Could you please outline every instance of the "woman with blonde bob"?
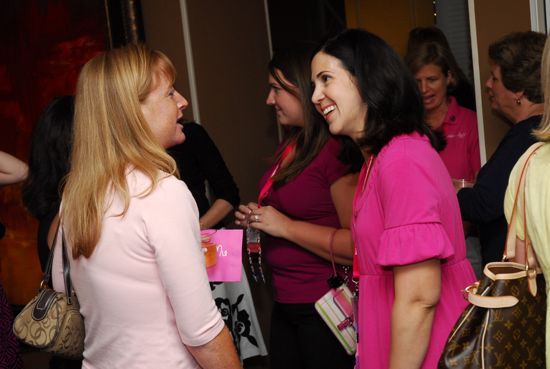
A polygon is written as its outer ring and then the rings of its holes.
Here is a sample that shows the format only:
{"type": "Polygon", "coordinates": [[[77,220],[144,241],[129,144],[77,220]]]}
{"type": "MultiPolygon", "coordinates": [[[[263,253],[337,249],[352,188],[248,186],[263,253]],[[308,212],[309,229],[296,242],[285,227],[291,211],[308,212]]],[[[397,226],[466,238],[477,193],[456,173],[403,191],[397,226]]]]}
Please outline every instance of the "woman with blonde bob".
{"type": "MultiPolygon", "coordinates": [[[[188,102],[174,89],[175,71],[169,59],[159,51],[152,51],[141,45],[132,45],[100,54],[87,63],[79,76],[75,106],[74,139],[70,169],[62,195],[61,216],[62,229],[72,256],[70,260],[72,283],[78,296],[86,330],[83,368],[241,368],[240,363],[230,336],[211,296],[201,249],[197,207],[185,184],[179,180],[175,163],[164,149],[186,139],[178,122],[188,102]]],[[[56,290],[63,291],[60,236],[55,247],[53,283],[56,290]]]]}
{"type": "MultiPolygon", "coordinates": [[[[550,144],[550,39],[547,38],[542,56],[541,71],[542,87],[544,99],[544,111],[540,127],[532,133],[541,143],[536,143],[530,147],[516,163],[510,175],[504,203],[505,214],[508,222],[510,222],[515,196],[517,192],[522,170],[527,159],[534,149],[541,146],[531,158],[525,173],[525,191],[521,188],[518,199],[515,219],[516,233],[516,262],[525,263],[525,233],[524,220],[527,225],[527,233],[539,264],[547,281],[550,277],[550,144]]],[[[550,369],[549,355],[550,351],[550,321],[547,311],[546,328],[546,368],[550,369]]]]}

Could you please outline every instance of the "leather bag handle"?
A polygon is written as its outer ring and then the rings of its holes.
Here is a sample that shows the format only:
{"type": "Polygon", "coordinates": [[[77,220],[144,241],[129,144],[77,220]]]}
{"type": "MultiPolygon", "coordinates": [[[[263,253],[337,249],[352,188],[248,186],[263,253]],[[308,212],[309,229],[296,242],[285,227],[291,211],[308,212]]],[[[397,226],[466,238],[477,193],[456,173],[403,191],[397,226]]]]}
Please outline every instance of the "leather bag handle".
{"type": "MultiPolygon", "coordinates": [[[[525,175],[531,158],[542,145],[542,144],[532,149],[524,164],[520,174],[520,180],[517,186],[517,190],[514,198],[514,202],[507,232],[506,244],[504,252],[503,259],[505,261],[515,257],[516,237],[516,221],[518,198],[523,186],[524,222],[524,230],[526,242],[526,249],[525,251],[526,255],[525,264],[527,270],[531,265],[534,270],[536,266],[535,264],[530,265],[529,260],[530,251],[531,243],[528,237],[527,231],[525,204],[525,175]]],[[[532,257],[530,261],[533,261],[532,257]]]]}
{"type": "Polygon", "coordinates": [[[52,267],[55,249],[60,229],[61,229],[62,245],[62,254],[63,276],[65,288],[65,293],[68,299],[68,303],[71,304],[72,303],[71,298],[73,294],[72,283],[70,277],[70,263],[68,259],[68,254],[67,254],[65,237],[61,222],[59,221],[51,247],[49,256],[46,267],[41,284],[39,290],[43,290],[47,285],[48,287],[52,278],[52,267]]]}
{"type": "Polygon", "coordinates": [[[524,264],[528,279],[530,292],[535,297],[537,293],[536,275],[537,277],[538,263],[535,254],[532,248],[531,241],[528,233],[526,217],[526,210],[525,189],[526,173],[531,159],[535,154],[537,150],[545,144],[541,143],[540,144],[530,149],[531,151],[526,159],[520,174],[520,178],[514,200],[512,212],[508,226],[506,242],[503,259],[505,261],[515,257],[516,238],[517,234],[516,227],[516,220],[518,199],[520,192],[523,192],[523,219],[524,225],[525,251],[525,260],[524,264]]]}

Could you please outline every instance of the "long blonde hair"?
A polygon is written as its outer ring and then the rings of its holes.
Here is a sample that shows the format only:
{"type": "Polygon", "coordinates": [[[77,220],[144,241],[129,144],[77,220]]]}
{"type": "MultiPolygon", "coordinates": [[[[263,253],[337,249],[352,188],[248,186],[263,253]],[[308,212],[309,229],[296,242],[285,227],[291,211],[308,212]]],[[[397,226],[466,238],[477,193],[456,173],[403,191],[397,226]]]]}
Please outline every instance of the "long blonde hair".
{"type": "Polygon", "coordinates": [[[100,237],[102,222],[107,206],[107,193],[113,191],[124,200],[124,209],[119,215],[124,216],[130,204],[130,196],[126,176],[129,169],[139,170],[150,178],[151,184],[140,196],[146,196],[153,191],[159,180],[159,171],[178,175],[176,164],[157,141],[143,115],[140,106],[154,86],[157,75],[161,73],[173,82],[175,78],[175,69],[169,59],[162,52],[150,50],[145,45],[131,45],[123,48],[110,50],[95,57],[84,66],[78,79],[75,105],[74,142],[71,157],[71,165],[62,197],[63,206],[62,218],[68,240],[72,247],[72,254],[74,258],[81,256],[90,257],[100,237]]]}
{"type": "Polygon", "coordinates": [[[544,99],[544,110],[543,117],[539,129],[535,130],[534,133],[538,140],[546,142],[550,141],[550,85],[550,38],[547,38],[544,49],[542,58],[541,67],[541,81],[544,99]]]}

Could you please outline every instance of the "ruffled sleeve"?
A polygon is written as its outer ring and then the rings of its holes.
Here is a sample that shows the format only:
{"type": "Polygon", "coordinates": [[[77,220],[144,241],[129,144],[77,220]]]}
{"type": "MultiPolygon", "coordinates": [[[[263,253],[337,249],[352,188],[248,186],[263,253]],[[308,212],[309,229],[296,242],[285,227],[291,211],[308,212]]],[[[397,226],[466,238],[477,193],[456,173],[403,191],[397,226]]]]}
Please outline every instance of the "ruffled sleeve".
{"type": "Polygon", "coordinates": [[[415,224],[405,225],[385,230],[381,235],[379,252],[377,262],[382,266],[398,266],[416,263],[431,259],[446,259],[454,255],[454,248],[441,224],[437,223],[426,223],[422,224],[415,224]]]}
{"type": "Polygon", "coordinates": [[[442,224],[442,211],[447,211],[444,207],[449,206],[446,200],[450,179],[440,175],[442,164],[434,151],[426,145],[418,145],[410,141],[394,148],[394,154],[379,171],[378,180],[376,184],[379,190],[381,206],[384,211],[384,229],[380,237],[380,246],[378,251],[377,260],[380,265],[385,266],[405,265],[435,258],[440,259],[445,259],[454,255],[454,248],[442,224]]]}

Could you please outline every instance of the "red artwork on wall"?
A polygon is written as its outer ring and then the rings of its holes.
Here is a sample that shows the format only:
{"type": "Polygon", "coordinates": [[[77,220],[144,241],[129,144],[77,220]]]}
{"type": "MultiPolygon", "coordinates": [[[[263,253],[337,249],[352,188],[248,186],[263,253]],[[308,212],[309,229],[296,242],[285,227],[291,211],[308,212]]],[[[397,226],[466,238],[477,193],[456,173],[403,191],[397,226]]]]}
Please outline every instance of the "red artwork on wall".
{"type": "MultiPolygon", "coordinates": [[[[0,15],[0,149],[28,162],[32,129],[42,110],[55,96],[73,94],[80,69],[90,58],[108,47],[107,17],[104,0],[3,0],[0,15]]],[[[0,188],[0,221],[6,225],[6,236],[0,243],[0,278],[10,301],[15,304],[25,304],[30,296],[34,295],[37,285],[35,280],[40,279],[40,270],[36,253],[36,224],[21,202],[21,185],[0,188]]]]}

